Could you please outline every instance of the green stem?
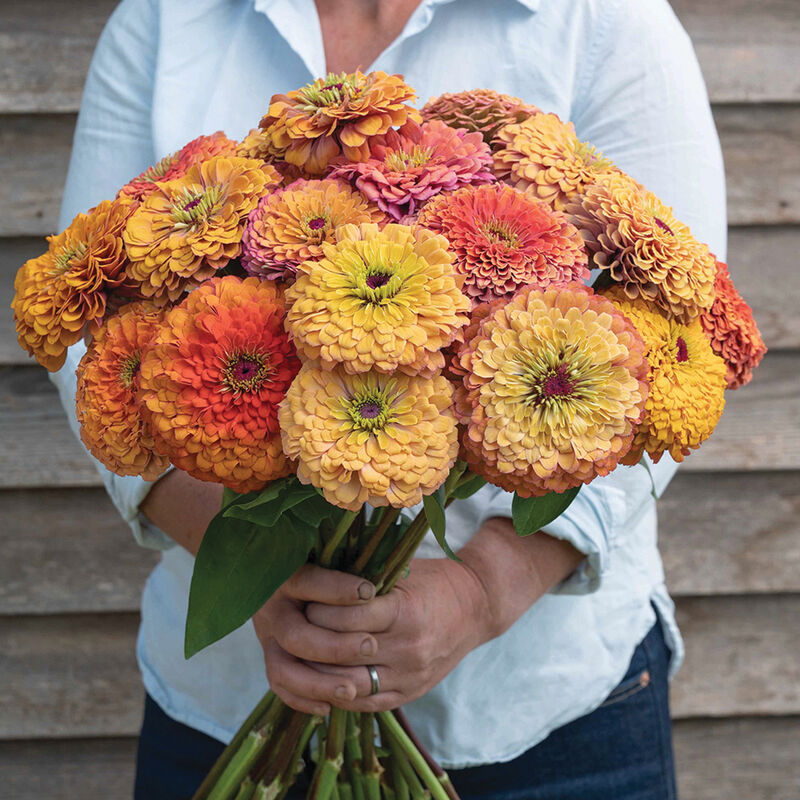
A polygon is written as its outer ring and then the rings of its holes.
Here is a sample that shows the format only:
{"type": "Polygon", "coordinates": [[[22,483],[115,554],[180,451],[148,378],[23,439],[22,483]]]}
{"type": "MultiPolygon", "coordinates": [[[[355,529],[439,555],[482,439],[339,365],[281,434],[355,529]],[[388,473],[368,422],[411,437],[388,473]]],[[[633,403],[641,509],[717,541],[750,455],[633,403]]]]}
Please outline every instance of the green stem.
{"type": "Polygon", "coordinates": [[[340,521],[330,539],[326,544],[322,552],[320,559],[320,565],[326,567],[330,565],[338,547],[348,532],[351,525],[358,515],[360,511],[345,511],[340,521]]]}
{"type": "Polygon", "coordinates": [[[379,716],[379,724],[382,744],[389,749],[390,753],[389,765],[392,773],[395,794],[398,800],[408,800],[409,796],[415,800],[424,796],[425,792],[419,779],[414,771],[408,758],[399,745],[395,738],[392,736],[379,716]]]}
{"type": "Polygon", "coordinates": [[[255,786],[252,780],[247,776],[242,782],[236,795],[235,796],[235,800],[251,800],[255,791],[255,786]]]}
{"type": "Polygon", "coordinates": [[[366,800],[361,765],[362,756],[359,738],[360,732],[355,713],[348,713],[346,720],[346,732],[344,752],[344,762],[346,775],[352,787],[353,800],[366,800]]]}
{"type": "Polygon", "coordinates": [[[330,800],[336,791],[336,783],[343,764],[344,758],[343,754],[346,730],[346,711],[333,707],[330,713],[326,740],[325,757],[318,765],[309,795],[312,800],[330,800]]]}
{"type": "Polygon", "coordinates": [[[407,756],[413,767],[433,796],[434,800],[450,800],[444,787],[398,721],[392,712],[377,712],[378,719],[385,727],[391,738],[395,740],[407,756]]]}
{"type": "Polygon", "coordinates": [[[374,717],[372,713],[365,712],[360,714],[360,737],[362,756],[362,767],[364,774],[366,800],[380,800],[380,782],[382,769],[375,752],[374,729],[374,717]]]}
{"type": "Polygon", "coordinates": [[[229,762],[212,790],[208,796],[208,800],[227,800],[236,794],[241,783],[258,757],[269,743],[269,739],[260,731],[256,730],[248,733],[240,748],[229,762]]]}
{"type": "Polygon", "coordinates": [[[395,521],[401,512],[401,509],[386,507],[381,517],[380,522],[354,564],[351,570],[354,574],[362,574],[372,556],[385,535],[389,528],[395,521]]]}

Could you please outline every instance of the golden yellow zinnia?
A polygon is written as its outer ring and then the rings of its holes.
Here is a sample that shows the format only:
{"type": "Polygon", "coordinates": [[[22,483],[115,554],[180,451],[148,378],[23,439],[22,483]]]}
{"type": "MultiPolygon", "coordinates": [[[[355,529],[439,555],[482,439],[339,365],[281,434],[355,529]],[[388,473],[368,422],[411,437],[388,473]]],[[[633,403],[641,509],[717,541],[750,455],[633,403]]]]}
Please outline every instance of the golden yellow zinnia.
{"type": "Polygon", "coordinates": [[[297,281],[285,291],[290,307],[285,324],[300,354],[307,359],[342,364],[346,372],[357,373],[375,369],[382,372],[432,373],[444,366],[444,356],[440,351],[453,341],[459,329],[468,321],[469,301],[461,291],[463,277],[456,274],[446,238],[423,229],[391,223],[381,230],[376,224],[363,223],[359,226],[347,225],[337,230],[336,244],[322,243],[324,258],[298,266],[297,281]]]}
{"type": "Polygon", "coordinates": [[[401,374],[389,375],[373,372],[352,376],[340,367],[330,368],[307,361],[297,375],[280,407],[279,418],[284,452],[297,462],[297,474],[300,481],[320,488],[329,502],[343,508],[356,511],[365,503],[377,506],[411,507],[443,483],[456,459],[458,450],[456,421],[452,409],[452,385],[441,375],[425,378],[401,374]]]}

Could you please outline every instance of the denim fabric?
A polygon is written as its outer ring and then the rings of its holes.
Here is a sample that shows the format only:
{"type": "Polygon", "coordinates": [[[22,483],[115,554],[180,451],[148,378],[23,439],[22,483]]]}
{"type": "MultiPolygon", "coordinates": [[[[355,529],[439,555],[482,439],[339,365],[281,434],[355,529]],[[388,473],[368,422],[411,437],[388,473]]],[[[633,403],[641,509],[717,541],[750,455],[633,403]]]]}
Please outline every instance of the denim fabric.
{"type": "MultiPolygon", "coordinates": [[[[598,709],[552,732],[545,740],[510,762],[448,771],[462,800],[676,800],[667,676],[669,654],[660,623],[656,624],[636,649],[625,677],[598,709]]],[[[148,695],[138,754],[135,800],[189,800],[224,747],[218,741],[169,718],[148,695]]],[[[288,796],[288,800],[301,800],[308,785],[308,776],[303,774],[288,796]]]]}

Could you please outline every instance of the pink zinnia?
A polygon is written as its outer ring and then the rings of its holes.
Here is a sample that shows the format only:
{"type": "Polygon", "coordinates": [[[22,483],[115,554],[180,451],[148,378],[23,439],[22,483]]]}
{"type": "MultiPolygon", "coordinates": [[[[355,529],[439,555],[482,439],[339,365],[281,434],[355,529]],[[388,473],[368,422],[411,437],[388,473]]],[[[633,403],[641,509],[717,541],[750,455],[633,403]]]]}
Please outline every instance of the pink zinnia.
{"type": "Polygon", "coordinates": [[[426,201],[443,191],[451,191],[466,185],[487,183],[493,181],[491,152],[480,133],[453,129],[436,119],[420,125],[410,122],[370,141],[370,157],[364,162],[349,163],[338,159],[330,176],[351,180],[367,199],[376,203],[380,209],[398,221],[415,214],[426,201]]]}

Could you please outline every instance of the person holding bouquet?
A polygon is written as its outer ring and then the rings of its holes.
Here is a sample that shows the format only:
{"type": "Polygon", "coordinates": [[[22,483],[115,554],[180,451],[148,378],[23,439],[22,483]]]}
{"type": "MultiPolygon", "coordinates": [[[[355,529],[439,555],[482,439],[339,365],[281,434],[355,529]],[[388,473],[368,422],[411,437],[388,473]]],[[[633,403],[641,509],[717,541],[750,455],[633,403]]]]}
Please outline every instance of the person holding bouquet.
{"type": "MultiPolygon", "coordinates": [[[[662,493],[677,465],[667,456],[657,463],[623,467],[584,486],[567,511],[532,537],[518,538],[511,523],[511,494],[491,485],[448,507],[448,537],[461,562],[441,558],[436,540],[424,541],[408,575],[379,597],[372,582],[308,564],[293,574],[248,624],[187,661],[183,658],[183,633],[194,555],[222,500],[222,488],[174,469],[153,483],[100,469],[111,497],[141,544],[164,551],[145,588],[137,653],[148,695],[139,751],[136,797],[145,800],[189,798],[268,685],[292,708],[324,716],[332,707],[377,712],[402,705],[427,749],[446,767],[461,798],[664,798],[675,798],[667,683],[682,661],[682,646],[657,549],[654,493],[662,493]]],[[[269,97],[329,73],[352,73],[360,65],[404,75],[422,96],[444,95],[433,113],[458,128],[458,91],[484,85],[574,123],[578,136],[665,200],[721,260],[725,258],[725,194],[721,154],[700,72],[689,41],[665,0],[403,0],[205,0],[194,5],[167,0],[122,0],[98,43],[84,93],[61,216],[61,227],[196,135],[222,129],[239,139],[263,112],[269,97]]],[[[75,430],[75,368],[85,349],[75,344],[54,379],[75,430]]],[[[484,117],[488,139],[520,109],[487,98],[484,117]]],[[[372,179],[358,164],[360,181],[372,179]]]]}

